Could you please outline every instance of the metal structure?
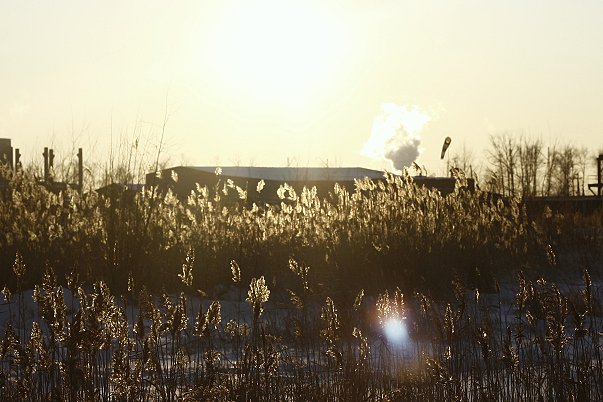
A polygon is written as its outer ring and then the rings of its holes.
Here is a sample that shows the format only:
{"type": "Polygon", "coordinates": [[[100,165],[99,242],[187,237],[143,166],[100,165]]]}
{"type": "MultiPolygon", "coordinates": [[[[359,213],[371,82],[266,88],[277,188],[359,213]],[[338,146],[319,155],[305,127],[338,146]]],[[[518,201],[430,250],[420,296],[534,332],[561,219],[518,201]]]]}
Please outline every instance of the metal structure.
{"type": "Polygon", "coordinates": [[[596,195],[599,197],[603,196],[602,195],[603,185],[603,154],[600,154],[597,158],[597,182],[588,184],[588,187],[591,192],[595,193],[595,192],[592,190],[596,188],[596,195]]]}
{"type": "Polygon", "coordinates": [[[65,189],[69,186],[76,189],[81,193],[83,189],[83,152],[82,148],[78,148],[78,180],[75,184],[60,182],[55,182],[54,171],[54,162],[55,154],[53,148],[44,147],[43,155],[44,161],[43,183],[51,190],[59,191],[65,189]]]}

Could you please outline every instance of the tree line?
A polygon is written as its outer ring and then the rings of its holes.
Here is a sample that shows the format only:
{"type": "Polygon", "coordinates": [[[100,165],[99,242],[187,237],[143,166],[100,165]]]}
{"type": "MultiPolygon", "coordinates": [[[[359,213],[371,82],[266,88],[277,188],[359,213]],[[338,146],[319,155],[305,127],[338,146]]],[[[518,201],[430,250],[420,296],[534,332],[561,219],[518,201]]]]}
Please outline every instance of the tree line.
{"type": "MultiPolygon", "coordinates": [[[[480,185],[486,190],[508,196],[518,196],[524,198],[539,196],[576,196],[585,195],[585,188],[587,183],[597,181],[589,176],[588,172],[592,170],[594,177],[596,170],[594,162],[596,158],[585,147],[581,147],[571,144],[557,144],[547,145],[540,139],[523,136],[519,137],[506,133],[490,136],[490,144],[484,160],[485,167],[480,169],[481,175],[480,185]]],[[[450,166],[459,168],[470,174],[475,175],[472,162],[472,155],[464,148],[461,153],[453,155],[450,161],[450,166]]]]}

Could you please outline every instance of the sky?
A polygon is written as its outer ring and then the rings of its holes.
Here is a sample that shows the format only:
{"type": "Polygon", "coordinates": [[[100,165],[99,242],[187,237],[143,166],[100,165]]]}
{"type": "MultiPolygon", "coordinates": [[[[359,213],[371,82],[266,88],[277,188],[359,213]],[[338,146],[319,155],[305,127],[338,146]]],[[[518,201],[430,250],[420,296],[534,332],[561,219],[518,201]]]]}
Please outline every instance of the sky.
{"type": "Polygon", "coordinates": [[[112,155],[149,155],[152,161],[158,154],[167,165],[352,166],[395,169],[388,157],[407,147],[429,171],[443,171],[440,150],[445,137],[451,137],[450,154],[467,148],[477,161],[486,156],[490,136],[502,133],[540,138],[546,143],[567,143],[590,148],[593,155],[603,146],[603,28],[603,2],[599,0],[564,1],[508,0],[503,1],[307,0],[204,0],[169,2],[150,0],[66,1],[0,0],[0,138],[11,138],[14,147],[20,147],[23,161],[41,163],[43,146],[54,147],[57,158],[69,158],[82,146],[88,163],[107,160],[112,155]]]}

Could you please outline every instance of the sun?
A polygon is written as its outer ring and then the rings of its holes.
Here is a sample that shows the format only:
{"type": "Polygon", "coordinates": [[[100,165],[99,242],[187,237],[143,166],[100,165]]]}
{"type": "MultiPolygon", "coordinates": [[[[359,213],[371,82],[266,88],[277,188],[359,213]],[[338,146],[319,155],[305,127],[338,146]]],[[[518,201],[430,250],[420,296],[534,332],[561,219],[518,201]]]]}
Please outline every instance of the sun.
{"type": "Polygon", "coordinates": [[[309,2],[287,2],[275,0],[251,0],[226,7],[215,27],[210,39],[208,61],[211,65],[216,82],[214,84],[252,100],[270,100],[280,102],[302,102],[307,100],[318,91],[322,90],[337,73],[344,47],[344,36],[340,25],[336,19],[317,3],[309,2]]]}

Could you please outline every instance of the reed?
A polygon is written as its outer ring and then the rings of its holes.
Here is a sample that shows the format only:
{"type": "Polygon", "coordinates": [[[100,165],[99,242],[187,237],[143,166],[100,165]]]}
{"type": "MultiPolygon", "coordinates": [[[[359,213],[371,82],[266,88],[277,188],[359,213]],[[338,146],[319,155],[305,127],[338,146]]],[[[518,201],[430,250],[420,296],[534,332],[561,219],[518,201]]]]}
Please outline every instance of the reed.
{"type": "Polygon", "coordinates": [[[227,182],[216,193],[200,187],[185,200],[147,190],[126,203],[92,194],[49,193],[25,173],[6,174],[7,183],[0,206],[0,260],[11,268],[1,279],[3,328],[0,349],[0,400],[333,400],[599,400],[603,398],[601,343],[601,292],[595,256],[575,244],[585,237],[594,244],[600,242],[595,215],[587,232],[572,218],[546,212],[538,219],[529,219],[518,200],[498,201],[481,192],[466,192],[462,184],[448,197],[415,185],[409,176],[387,176],[383,181],[359,180],[352,194],[337,185],[330,196],[320,199],[311,188],[297,194],[283,186],[281,206],[225,204],[218,194],[246,195],[227,182]],[[569,253],[582,255],[579,276],[567,269],[569,253]]]}

